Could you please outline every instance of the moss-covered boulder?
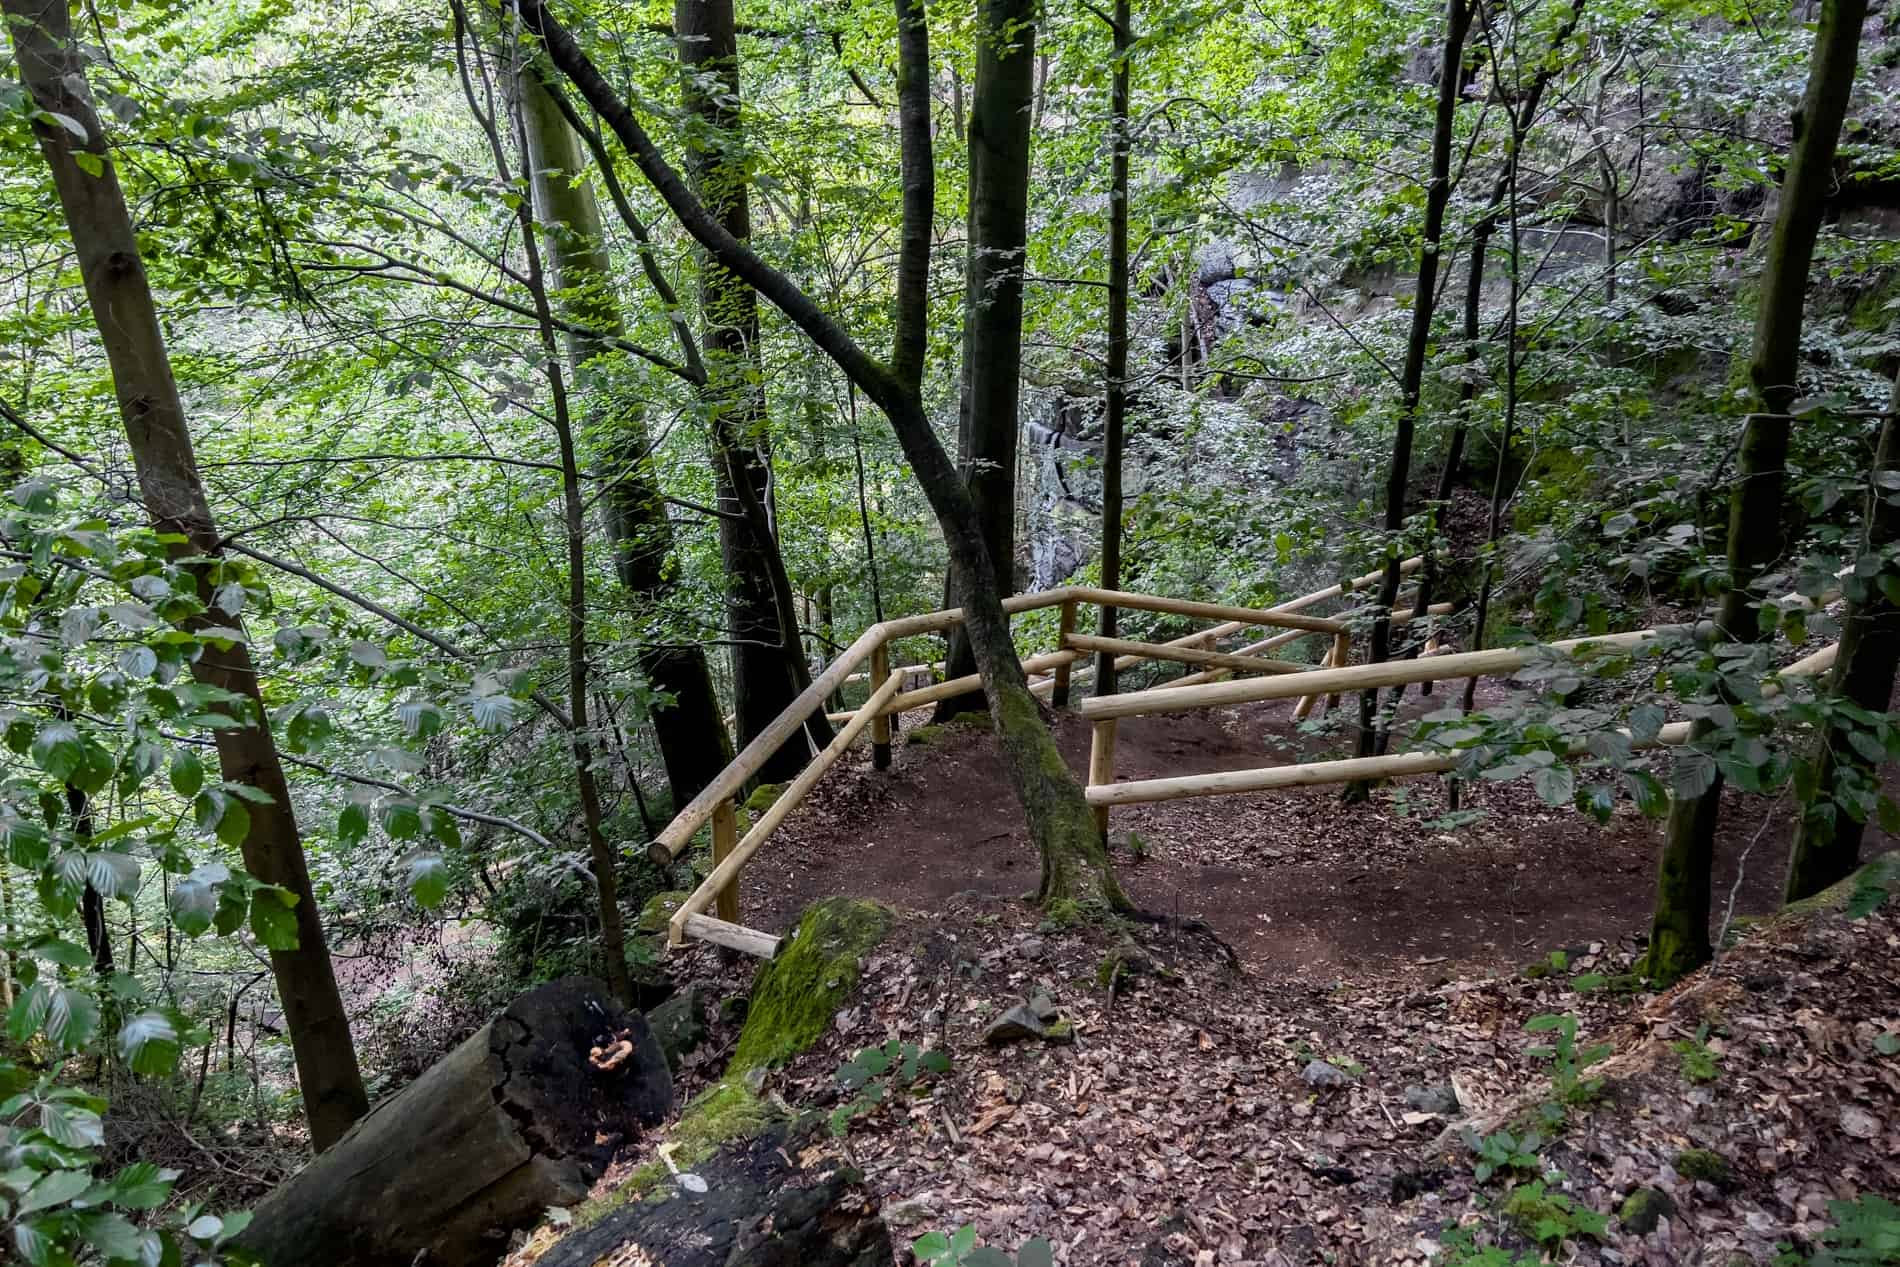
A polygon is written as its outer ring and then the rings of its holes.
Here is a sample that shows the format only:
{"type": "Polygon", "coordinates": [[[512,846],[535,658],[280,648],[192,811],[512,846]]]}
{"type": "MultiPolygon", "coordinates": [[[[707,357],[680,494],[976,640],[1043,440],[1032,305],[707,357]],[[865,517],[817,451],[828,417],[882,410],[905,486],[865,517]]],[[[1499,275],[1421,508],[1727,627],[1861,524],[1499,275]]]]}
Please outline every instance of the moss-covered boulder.
{"type": "Polygon", "coordinates": [[[1620,1206],[1619,1221],[1623,1232],[1639,1235],[1647,1235],[1655,1230],[1664,1218],[1673,1217],[1676,1213],[1676,1205],[1668,1194],[1657,1188],[1645,1187],[1632,1192],[1620,1206]]]}
{"type": "Polygon", "coordinates": [[[754,1068],[780,1064],[810,1047],[831,1025],[834,1016],[856,987],[865,955],[883,939],[891,924],[891,911],[877,903],[833,896],[808,906],[795,930],[774,960],[761,966],[754,981],[746,1023],[728,1070],[729,1079],[754,1068]]]}
{"type": "Polygon", "coordinates": [[[1681,1151],[1674,1160],[1673,1167],[1680,1176],[1693,1181],[1705,1181],[1719,1188],[1727,1188],[1733,1184],[1733,1172],[1728,1159],[1721,1154],[1711,1150],[1693,1148],[1681,1151]]]}
{"type": "Polygon", "coordinates": [[[756,818],[769,810],[783,794],[787,785],[783,783],[761,783],[756,786],[743,804],[743,810],[756,818]]]}
{"type": "Polygon", "coordinates": [[[780,1112],[751,1089],[742,1078],[728,1077],[691,1100],[665,1136],[672,1167],[658,1155],[632,1171],[619,1184],[581,1206],[576,1221],[585,1227],[622,1205],[670,1192],[673,1170],[689,1171],[731,1141],[751,1137],[781,1118],[780,1112]]]}
{"type": "Polygon", "coordinates": [[[641,934],[656,935],[665,933],[670,920],[691,894],[683,890],[666,890],[655,894],[645,902],[635,922],[635,928],[641,934]]]}

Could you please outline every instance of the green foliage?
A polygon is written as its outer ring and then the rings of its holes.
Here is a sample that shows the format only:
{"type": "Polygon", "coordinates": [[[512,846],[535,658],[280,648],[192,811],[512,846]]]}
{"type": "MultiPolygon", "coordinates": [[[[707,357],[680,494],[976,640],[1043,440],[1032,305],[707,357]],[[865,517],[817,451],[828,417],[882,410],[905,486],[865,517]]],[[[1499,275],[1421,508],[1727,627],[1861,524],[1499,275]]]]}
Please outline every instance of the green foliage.
{"type": "Polygon", "coordinates": [[[1534,1130],[1517,1135],[1505,1129],[1481,1137],[1467,1127],[1464,1133],[1465,1142],[1477,1159],[1474,1166],[1474,1179],[1482,1185],[1495,1175],[1536,1174],[1541,1164],[1537,1152],[1543,1142],[1543,1136],[1534,1130]]]}
{"type": "Polygon", "coordinates": [[[1546,1183],[1540,1180],[1513,1187],[1501,1205],[1501,1213],[1546,1250],[1553,1253],[1571,1239],[1587,1238],[1600,1241],[1606,1236],[1609,1216],[1594,1211],[1562,1193],[1548,1190],[1546,1183]]]}
{"type": "Polygon", "coordinates": [[[1609,1055],[1613,1049],[1608,1043],[1579,1048],[1576,1041],[1579,1028],[1577,1017],[1567,1014],[1540,1014],[1525,1023],[1526,1032],[1554,1034],[1552,1043],[1529,1048],[1530,1055],[1549,1060],[1553,1095],[1558,1106],[1586,1105],[1601,1092],[1603,1078],[1586,1076],[1586,1070],[1609,1055]]]}
{"type": "Polygon", "coordinates": [[[910,1249],[922,1267],[1049,1267],[1053,1260],[1050,1243],[1041,1237],[1025,1242],[1014,1258],[997,1248],[978,1246],[975,1226],[965,1224],[948,1236],[933,1232],[916,1239],[910,1249]]]}
{"type": "Polygon", "coordinates": [[[1822,1234],[1823,1247],[1808,1260],[1813,1267],[1853,1267],[1900,1264],[1900,1208],[1884,1197],[1869,1192],[1852,1201],[1834,1200],[1827,1204],[1834,1225],[1822,1234]]]}
{"type": "Polygon", "coordinates": [[[836,1076],[843,1090],[856,1094],[833,1110],[828,1121],[832,1134],[841,1137],[846,1134],[852,1121],[883,1104],[893,1089],[909,1092],[928,1079],[950,1071],[951,1061],[941,1049],[921,1049],[915,1044],[893,1039],[880,1046],[865,1048],[837,1068],[836,1076]]]}
{"type": "Polygon", "coordinates": [[[1445,1267],[1531,1267],[1541,1260],[1531,1256],[1520,1256],[1498,1246],[1480,1246],[1477,1241],[1477,1228],[1469,1226],[1446,1227],[1440,1238],[1442,1257],[1438,1260],[1445,1267]]]}
{"type": "Polygon", "coordinates": [[[1685,1078],[1692,1083],[1705,1083],[1715,1081],[1719,1075],[1720,1056],[1707,1045],[1709,1025],[1700,1025],[1694,1037],[1676,1041],[1670,1047],[1678,1058],[1680,1070],[1685,1078]]]}

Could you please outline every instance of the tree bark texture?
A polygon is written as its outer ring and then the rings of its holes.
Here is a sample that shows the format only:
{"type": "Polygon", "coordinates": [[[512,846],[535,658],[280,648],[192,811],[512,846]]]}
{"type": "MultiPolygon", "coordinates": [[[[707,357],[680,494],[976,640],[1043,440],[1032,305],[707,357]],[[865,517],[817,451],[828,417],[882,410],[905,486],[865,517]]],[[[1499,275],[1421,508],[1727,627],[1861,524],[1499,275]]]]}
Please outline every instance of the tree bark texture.
{"type": "Polygon", "coordinates": [[[623,1011],[598,980],[566,977],[525,994],[406,1088],[383,1101],[333,1147],[265,1197],[239,1244],[271,1267],[477,1267],[498,1261],[509,1248],[509,1233],[538,1221],[547,1209],[581,1201],[622,1141],[666,1119],[674,1097],[665,1056],[643,1016],[623,1011]],[[618,1054],[621,1041],[631,1047],[610,1069],[598,1068],[618,1054]]]}
{"type": "MultiPolygon", "coordinates": [[[[712,253],[702,253],[699,282],[707,381],[702,397],[708,409],[719,508],[727,513],[718,524],[727,575],[727,607],[737,725],[742,744],[764,730],[809,683],[809,672],[801,653],[793,596],[767,506],[771,498],[766,406],[759,349],[760,329],[756,293],[712,253]]],[[[676,0],[674,24],[683,76],[683,103],[690,119],[686,172],[699,199],[736,241],[749,242],[750,224],[746,169],[740,130],[740,92],[737,36],[732,0],[676,0]]],[[[783,745],[760,771],[765,782],[781,782],[794,777],[809,761],[813,745],[821,749],[831,738],[821,710],[807,719],[806,734],[783,745]]]]}
{"type": "MultiPolygon", "coordinates": [[[[578,325],[613,335],[625,329],[612,288],[613,268],[580,141],[533,69],[517,77],[535,199],[546,236],[549,277],[565,315],[578,325]]],[[[595,397],[587,428],[599,447],[595,463],[611,480],[601,500],[604,525],[613,544],[616,573],[623,587],[640,602],[660,606],[672,591],[677,573],[674,536],[650,452],[651,443],[640,402],[620,397],[595,397]]],[[[650,686],[672,698],[650,712],[674,805],[686,805],[732,759],[733,750],[704,650],[696,645],[673,645],[664,641],[643,641],[636,659],[650,686]]],[[[582,391],[609,391],[591,365],[597,357],[620,355],[598,340],[569,337],[569,362],[582,391]]]]}
{"type": "MultiPolygon", "coordinates": [[[[1886,554],[1900,543],[1900,508],[1893,503],[1900,491],[1889,486],[1900,474],[1900,428],[1893,414],[1900,413],[1900,382],[1897,378],[1887,417],[1882,423],[1868,487],[1858,556],[1880,558],[1879,570],[1872,576],[1855,574],[1846,580],[1847,604],[1835,665],[1827,682],[1827,691],[1849,705],[1873,713],[1885,713],[1891,701],[1900,657],[1900,608],[1881,585],[1895,574],[1886,554]]],[[[1867,793],[1877,794],[1876,764],[1854,748],[1845,721],[1836,721],[1822,733],[1816,756],[1816,794],[1797,824],[1784,896],[1789,902],[1812,896],[1851,874],[1857,866],[1866,823],[1843,806],[1867,793]]]]}
{"type": "MultiPolygon", "coordinates": [[[[83,144],[59,122],[34,124],[74,246],[85,289],[109,364],[144,503],[158,531],[184,535],[180,555],[206,559],[198,569],[200,595],[210,604],[212,569],[221,552],[136,234],[97,113],[84,89],[84,64],[75,52],[65,0],[2,0],[23,82],[39,108],[73,120],[87,136],[83,144]],[[89,174],[74,159],[81,150],[99,159],[100,175],[89,174]]],[[[251,826],[241,848],[245,868],[257,878],[294,894],[298,946],[270,953],[315,1149],[326,1149],[365,1111],[367,1099],[320,921],[284,771],[271,733],[247,642],[238,641],[222,652],[209,644],[193,666],[194,678],[246,699],[248,707],[232,712],[242,724],[215,731],[222,778],[257,788],[269,801],[249,806],[251,826]]],[[[242,629],[239,620],[221,615],[216,623],[242,629]]],[[[202,628],[215,622],[200,616],[187,624],[202,628]]]]}
{"type": "MultiPolygon", "coordinates": [[[[1822,0],[1805,94],[1794,116],[1794,136],[1764,270],[1749,374],[1758,409],[1745,420],[1738,458],[1738,476],[1731,493],[1727,545],[1729,576],[1718,619],[1718,637],[1746,643],[1762,639],[1757,579],[1777,561],[1783,549],[1782,517],[1791,421],[1788,411],[1796,396],[1807,283],[1839,138],[1855,74],[1866,0],[1822,0]]],[[[1719,772],[1701,796],[1672,802],[1658,872],[1658,886],[1646,972],[1656,980],[1670,982],[1708,961],[1712,953],[1708,930],[1711,870],[1723,780],[1719,772]]]]}
{"type": "Polygon", "coordinates": [[[790,1164],[811,1134],[781,1125],[756,1138],[729,1145],[693,1170],[706,1183],[706,1192],[694,1193],[678,1187],[664,1200],[630,1203],[557,1243],[539,1260],[538,1267],[594,1267],[601,1263],[654,1263],[674,1267],[890,1267],[894,1260],[889,1235],[874,1202],[861,1190],[857,1173],[836,1165],[810,1172],[790,1164]]]}
{"type": "MultiPolygon", "coordinates": [[[[1112,16],[1114,63],[1111,85],[1111,154],[1110,175],[1107,330],[1102,491],[1100,585],[1107,590],[1122,588],[1120,559],[1122,539],[1124,439],[1127,390],[1129,265],[1129,140],[1131,17],[1129,0],[1116,0],[1112,16]]],[[[1117,690],[1116,655],[1105,651],[1096,656],[1094,692],[1098,695],[1112,694],[1117,690]]],[[[1117,610],[1105,604],[1100,608],[1099,633],[1104,638],[1117,637],[1117,610]]]]}
{"type": "MultiPolygon", "coordinates": [[[[976,30],[976,68],[968,131],[969,195],[959,430],[959,462],[1002,593],[1014,592],[1015,528],[1024,273],[1026,253],[1037,6],[1030,0],[979,0],[976,30]]],[[[954,678],[976,671],[966,635],[952,635],[945,675],[954,678]]],[[[981,706],[981,695],[972,693],[940,702],[939,719],[981,706]]]]}

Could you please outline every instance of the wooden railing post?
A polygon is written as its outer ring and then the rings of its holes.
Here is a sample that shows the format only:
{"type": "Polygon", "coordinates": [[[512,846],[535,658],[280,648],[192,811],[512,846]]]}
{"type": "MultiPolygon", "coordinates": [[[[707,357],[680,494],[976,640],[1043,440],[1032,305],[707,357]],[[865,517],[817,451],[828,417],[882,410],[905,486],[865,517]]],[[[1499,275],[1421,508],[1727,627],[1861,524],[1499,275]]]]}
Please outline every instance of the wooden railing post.
{"type": "MultiPolygon", "coordinates": [[[[735,810],[732,801],[728,799],[720,802],[713,812],[711,820],[713,848],[713,861],[715,868],[731,854],[738,840],[735,810]]],[[[719,891],[716,898],[717,917],[729,923],[737,923],[739,919],[738,882],[736,877],[719,891]]]]}
{"type": "MultiPolygon", "coordinates": [[[[1332,667],[1337,668],[1349,667],[1351,655],[1351,634],[1342,633],[1335,636],[1334,648],[1332,654],[1332,667]]],[[[1329,714],[1339,705],[1340,695],[1336,692],[1326,696],[1326,709],[1329,714]]]]}
{"type": "MultiPolygon", "coordinates": [[[[1069,701],[1072,664],[1065,662],[1054,669],[1051,705],[1058,709],[1066,707],[1069,701]]],[[[1059,627],[1055,650],[1061,651],[1070,649],[1068,639],[1074,631],[1076,608],[1075,600],[1071,599],[1061,603],[1059,627]]]]}
{"type": "MultiPolygon", "coordinates": [[[[892,746],[892,717],[886,713],[880,713],[871,722],[874,770],[886,771],[891,764],[892,746]]],[[[881,642],[872,649],[869,676],[870,695],[875,696],[891,673],[889,643],[881,642]]]]}
{"type": "MultiPolygon", "coordinates": [[[[1089,787],[1114,784],[1115,779],[1115,759],[1116,719],[1109,718],[1096,721],[1093,726],[1089,770],[1089,787]]],[[[1094,809],[1098,830],[1106,842],[1107,836],[1109,809],[1108,805],[1098,805],[1094,809]]]]}

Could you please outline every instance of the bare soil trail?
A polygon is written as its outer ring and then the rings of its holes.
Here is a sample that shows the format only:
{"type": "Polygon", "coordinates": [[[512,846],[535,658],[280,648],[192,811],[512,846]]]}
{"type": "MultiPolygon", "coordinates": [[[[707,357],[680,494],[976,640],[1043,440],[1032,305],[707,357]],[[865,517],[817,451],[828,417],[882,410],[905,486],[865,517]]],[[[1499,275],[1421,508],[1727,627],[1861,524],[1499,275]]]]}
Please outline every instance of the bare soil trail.
{"type": "MultiPolygon", "coordinates": [[[[1366,803],[1342,806],[1335,786],[1117,808],[1111,821],[1122,879],[1132,899],[1152,913],[1203,918],[1251,967],[1270,975],[1383,973],[1441,962],[1471,968],[1517,964],[1556,948],[1637,933],[1647,927],[1659,826],[1624,804],[1607,826],[1571,810],[1550,808],[1523,782],[1466,785],[1467,822],[1446,822],[1447,792],[1441,778],[1417,778],[1380,787],[1366,803]]],[[[813,898],[842,892],[930,913],[958,897],[1010,902],[1035,889],[1037,860],[990,737],[977,727],[931,728],[927,743],[898,743],[892,770],[875,774],[866,755],[830,775],[743,873],[742,910],[748,924],[781,932],[813,898]]],[[[1338,754],[1345,740],[1302,734],[1290,721],[1290,703],[1122,721],[1117,738],[1117,774],[1124,779],[1241,769],[1338,754]]],[[[1736,915],[1766,913],[1777,906],[1789,838],[1786,807],[1736,795],[1724,819],[1715,878],[1719,919],[1733,889],[1736,915]]],[[[1067,713],[1057,723],[1060,746],[1079,777],[1087,769],[1088,726],[1067,713]]],[[[1893,847],[1890,837],[1870,832],[1869,853],[1893,847]]],[[[1442,694],[1413,708],[1442,707],[1442,694]]]]}

